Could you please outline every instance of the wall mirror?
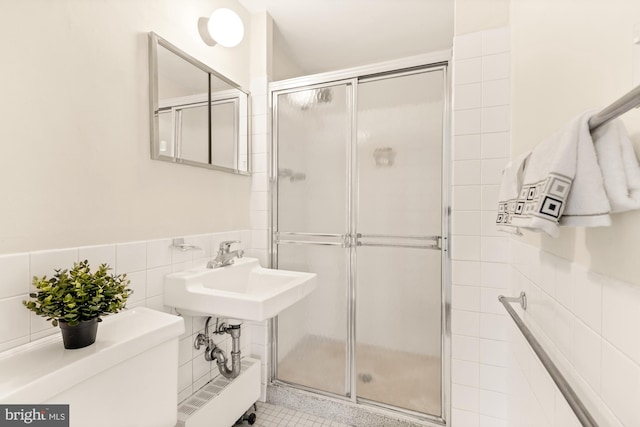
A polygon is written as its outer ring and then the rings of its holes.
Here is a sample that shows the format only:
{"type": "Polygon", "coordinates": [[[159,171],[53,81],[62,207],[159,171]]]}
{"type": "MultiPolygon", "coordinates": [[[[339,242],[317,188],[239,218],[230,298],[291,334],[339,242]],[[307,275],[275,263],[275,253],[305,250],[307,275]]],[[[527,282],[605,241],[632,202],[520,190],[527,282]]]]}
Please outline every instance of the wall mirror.
{"type": "Polygon", "coordinates": [[[238,85],[155,34],[152,31],[149,35],[150,51],[151,154],[153,159],[247,175],[250,173],[249,108],[248,98],[249,93],[238,85]]]}

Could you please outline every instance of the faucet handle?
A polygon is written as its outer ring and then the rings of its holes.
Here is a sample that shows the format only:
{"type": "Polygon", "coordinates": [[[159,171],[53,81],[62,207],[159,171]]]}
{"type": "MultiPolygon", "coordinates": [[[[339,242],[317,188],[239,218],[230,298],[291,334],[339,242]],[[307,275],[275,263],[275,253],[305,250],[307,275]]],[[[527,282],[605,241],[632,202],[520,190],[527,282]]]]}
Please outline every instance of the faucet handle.
{"type": "Polygon", "coordinates": [[[235,241],[224,241],[220,243],[219,247],[220,251],[227,252],[229,252],[230,248],[231,245],[235,243],[241,243],[241,241],[237,240],[233,240],[235,241]]]}

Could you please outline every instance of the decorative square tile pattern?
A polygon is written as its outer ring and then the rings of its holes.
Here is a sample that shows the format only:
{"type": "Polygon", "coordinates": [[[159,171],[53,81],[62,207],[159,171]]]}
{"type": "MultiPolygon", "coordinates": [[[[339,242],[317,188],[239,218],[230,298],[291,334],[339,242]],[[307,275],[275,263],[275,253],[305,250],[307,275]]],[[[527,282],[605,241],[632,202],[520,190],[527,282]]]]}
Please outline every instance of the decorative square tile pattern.
{"type": "MultiPolygon", "coordinates": [[[[306,427],[349,427],[348,425],[336,422],[302,412],[267,403],[258,402],[256,414],[257,418],[254,427],[281,427],[285,426],[306,427]]],[[[245,421],[244,425],[248,425],[245,421]]]]}

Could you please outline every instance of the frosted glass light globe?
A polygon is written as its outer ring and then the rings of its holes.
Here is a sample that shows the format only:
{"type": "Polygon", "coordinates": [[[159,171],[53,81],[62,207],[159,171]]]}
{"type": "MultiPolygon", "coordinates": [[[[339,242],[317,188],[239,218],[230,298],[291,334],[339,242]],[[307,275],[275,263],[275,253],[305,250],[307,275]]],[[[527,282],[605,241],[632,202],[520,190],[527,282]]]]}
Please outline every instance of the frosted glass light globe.
{"type": "Polygon", "coordinates": [[[244,26],[240,17],[232,10],[225,8],[221,8],[214,11],[210,17],[207,25],[210,36],[219,44],[225,47],[233,47],[237,45],[242,41],[244,34],[244,26]]]}

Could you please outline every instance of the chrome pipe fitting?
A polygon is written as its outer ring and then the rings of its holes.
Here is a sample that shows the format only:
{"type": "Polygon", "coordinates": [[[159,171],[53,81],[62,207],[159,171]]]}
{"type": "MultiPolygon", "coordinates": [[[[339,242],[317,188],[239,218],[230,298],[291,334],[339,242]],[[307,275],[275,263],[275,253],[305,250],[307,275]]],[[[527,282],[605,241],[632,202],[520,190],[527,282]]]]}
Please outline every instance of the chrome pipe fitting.
{"type": "Polygon", "coordinates": [[[227,333],[231,335],[232,339],[231,364],[231,369],[227,365],[227,358],[223,350],[218,347],[209,335],[209,323],[212,317],[208,317],[206,321],[204,333],[199,333],[194,342],[194,348],[199,350],[201,346],[206,345],[204,356],[207,361],[215,361],[221,374],[226,378],[231,379],[235,378],[240,374],[241,368],[241,353],[240,346],[241,324],[236,324],[228,325],[225,323],[219,324],[219,319],[216,319],[216,325],[213,334],[223,334],[227,333]]]}
{"type": "Polygon", "coordinates": [[[231,325],[226,328],[226,332],[232,336],[231,367],[230,369],[227,365],[227,359],[223,350],[216,346],[212,349],[207,348],[205,355],[206,360],[211,361],[215,360],[221,374],[226,378],[231,379],[235,378],[240,374],[241,368],[240,334],[241,332],[240,325],[231,325]]]}

